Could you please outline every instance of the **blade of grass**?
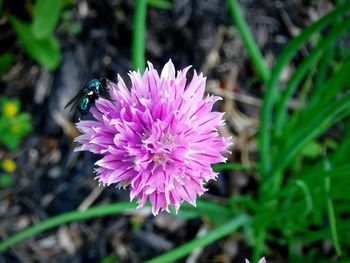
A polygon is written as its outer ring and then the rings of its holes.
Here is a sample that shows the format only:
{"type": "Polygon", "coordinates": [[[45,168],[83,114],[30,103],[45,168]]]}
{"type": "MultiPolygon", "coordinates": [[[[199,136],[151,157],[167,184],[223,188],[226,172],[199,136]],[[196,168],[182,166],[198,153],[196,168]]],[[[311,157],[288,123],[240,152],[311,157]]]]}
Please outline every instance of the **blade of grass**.
{"type": "Polygon", "coordinates": [[[313,77],[315,76],[317,65],[314,65],[310,70],[302,86],[301,91],[299,95],[298,102],[297,106],[290,119],[288,122],[286,120],[286,127],[283,127],[284,131],[277,135],[277,130],[276,132],[276,136],[279,136],[279,141],[287,140],[288,136],[288,132],[294,128],[298,123],[303,111],[307,104],[307,98],[310,93],[312,86],[313,77]]]}
{"type": "MultiPolygon", "coordinates": [[[[348,164],[342,164],[344,165],[339,165],[332,167],[332,169],[328,171],[324,171],[324,169],[318,170],[313,171],[306,174],[304,172],[301,176],[303,181],[309,185],[314,185],[320,182],[320,178],[328,177],[333,178],[339,178],[350,175],[350,165],[348,164]]],[[[270,198],[275,199],[284,195],[288,195],[289,191],[290,188],[294,188],[295,180],[289,180],[288,184],[276,195],[270,198]]]]}
{"type": "MultiPolygon", "coordinates": [[[[326,81],[327,76],[328,72],[331,62],[334,57],[334,45],[332,45],[327,49],[326,49],[322,57],[320,65],[319,63],[318,71],[315,82],[315,86],[313,92],[312,101],[313,99],[316,103],[317,102],[317,98],[323,91],[324,84],[326,81]]],[[[312,103],[310,100],[308,104],[312,103]]]]}
{"type": "Polygon", "coordinates": [[[162,255],[149,260],[144,263],[155,263],[174,262],[179,259],[185,256],[195,249],[201,247],[203,247],[214,242],[219,239],[234,232],[239,228],[244,225],[250,222],[249,218],[245,215],[241,215],[214,229],[209,232],[204,236],[193,240],[184,244],[184,245],[178,247],[162,255]]]}
{"type": "Polygon", "coordinates": [[[309,104],[305,109],[301,122],[305,122],[314,117],[319,111],[320,108],[324,108],[327,104],[336,99],[336,95],[345,87],[347,87],[348,80],[348,76],[350,69],[350,55],[342,64],[339,68],[330,78],[324,85],[326,86],[323,89],[324,93],[317,96],[318,98],[317,102],[309,104]]]}
{"type": "Polygon", "coordinates": [[[350,19],[346,19],[338,26],[333,28],[331,32],[324,38],[318,44],[312,51],[302,62],[297,68],[295,72],[287,84],[282,96],[276,106],[276,119],[275,124],[276,134],[278,137],[282,135],[283,128],[287,120],[288,109],[287,107],[289,101],[295,92],[299,84],[312,65],[316,63],[321,55],[323,54],[324,50],[330,46],[340,37],[347,32],[350,27],[350,19]]]}
{"type": "MultiPolygon", "coordinates": [[[[329,224],[331,232],[332,239],[334,248],[336,252],[339,257],[343,254],[340,247],[338,235],[337,230],[336,218],[334,208],[333,202],[330,196],[330,191],[331,185],[330,187],[331,180],[330,182],[330,177],[325,177],[324,180],[324,184],[325,190],[327,197],[326,196],[327,204],[327,211],[329,224]]],[[[327,163],[325,163],[325,170],[328,171],[331,169],[330,165],[327,165],[327,163]]]]}
{"type": "Polygon", "coordinates": [[[311,195],[309,188],[305,182],[301,180],[296,180],[296,185],[300,188],[303,193],[305,199],[306,207],[305,211],[303,215],[303,216],[307,216],[308,214],[312,212],[313,208],[312,196],[311,195]]]}
{"type": "Polygon", "coordinates": [[[135,0],[135,8],[134,19],[132,41],[132,61],[134,69],[143,72],[145,68],[145,30],[147,6],[147,0],[135,0]]]}
{"type": "Polygon", "coordinates": [[[278,160],[276,160],[276,165],[273,170],[272,174],[280,176],[271,179],[264,182],[265,190],[268,190],[267,193],[272,193],[276,191],[280,185],[282,180],[283,172],[286,168],[291,160],[305,147],[307,143],[314,139],[321,134],[338,120],[337,115],[344,113],[344,117],[350,115],[350,93],[348,93],[340,99],[334,102],[322,110],[305,124],[300,126],[305,128],[300,128],[296,130],[293,136],[286,145],[276,156],[282,157],[278,160]]]}
{"type": "MultiPolygon", "coordinates": [[[[331,235],[330,229],[326,228],[321,228],[323,229],[319,229],[316,231],[308,231],[310,232],[305,231],[300,235],[296,235],[293,237],[295,241],[299,241],[305,243],[311,243],[320,240],[325,239],[329,239],[329,238],[331,235]]],[[[340,224],[338,229],[340,234],[341,233],[343,234],[345,233],[349,233],[350,231],[350,226],[349,222],[345,222],[345,223],[341,225],[340,224]]]]}
{"type": "Polygon", "coordinates": [[[263,82],[266,84],[270,77],[270,71],[267,66],[265,60],[258,47],[246,22],[242,11],[239,4],[238,4],[237,0],[226,0],[230,11],[231,16],[234,21],[237,28],[252,60],[263,82]]]}
{"type": "Polygon", "coordinates": [[[258,262],[258,261],[261,257],[263,254],[264,249],[265,251],[265,242],[267,235],[267,228],[265,227],[263,228],[262,226],[257,232],[257,242],[255,243],[256,245],[253,249],[253,262],[258,262]]]}
{"type": "Polygon", "coordinates": [[[272,70],[271,76],[268,82],[264,96],[260,120],[260,129],[258,141],[258,144],[260,152],[260,163],[259,167],[260,173],[263,178],[269,176],[272,168],[271,147],[271,135],[270,131],[271,125],[273,108],[278,94],[278,83],[282,72],[284,68],[290,61],[297,52],[299,48],[309,40],[310,36],[316,32],[318,32],[323,28],[334,21],[339,16],[346,13],[350,8],[350,3],[345,3],[347,4],[341,5],[326,15],[316,22],[304,29],[301,34],[289,42],[289,43],[278,57],[275,65],[272,70]]]}
{"type": "Polygon", "coordinates": [[[331,160],[334,165],[338,165],[343,163],[347,163],[348,161],[348,156],[350,156],[350,119],[348,119],[345,125],[345,129],[344,133],[343,138],[339,144],[339,145],[334,153],[330,157],[331,160]]]}
{"type": "MultiPolygon", "coordinates": [[[[333,151],[328,153],[327,156],[331,162],[334,167],[340,167],[348,163],[348,157],[350,154],[350,119],[348,118],[345,123],[342,138],[335,146],[336,147],[333,151]]],[[[312,166],[304,166],[304,168],[299,176],[310,179],[310,177],[316,178],[315,183],[317,183],[318,178],[318,174],[323,173],[323,160],[312,164],[312,166]]],[[[341,114],[337,116],[338,121],[347,117],[341,114]]],[[[350,171],[350,166],[344,170],[346,171],[350,171]]]]}
{"type": "Polygon", "coordinates": [[[156,8],[165,10],[170,9],[174,6],[173,5],[171,1],[165,0],[147,0],[148,5],[156,8]]]}
{"type": "Polygon", "coordinates": [[[245,164],[237,163],[220,163],[212,165],[212,169],[217,172],[223,170],[248,170],[249,168],[249,166],[245,164]]]}
{"type": "MultiPolygon", "coordinates": [[[[209,219],[213,223],[218,225],[222,224],[226,222],[233,217],[234,214],[230,207],[216,202],[207,200],[199,199],[196,204],[196,207],[186,202],[183,203],[178,213],[180,217],[188,219],[203,216],[209,219]],[[220,214],[220,217],[216,216],[220,214]]],[[[173,211],[175,215],[175,208],[173,211]]]]}
{"type": "MultiPolygon", "coordinates": [[[[264,199],[271,194],[271,182],[273,185],[273,191],[277,191],[283,178],[284,171],[287,167],[289,163],[310,141],[321,134],[327,128],[349,115],[349,104],[344,97],[338,100],[336,100],[335,96],[342,87],[346,86],[348,77],[347,76],[350,69],[350,56],[342,65],[339,70],[335,73],[325,85],[327,86],[326,90],[333,95],[333,102],[328,105],[319,102],[318,108],[310,112],[313,114],[308,114],[309,107],[305,109],[306,113],[304,112],[301,117],[297,127],[289,132],[288,141],[286,142],[284,147],[282,147],[277,151],[275,159],[276,164],[271,172],[271,178],[265,182],[262,191],[268,191],[264,195],[264,199]]],[[[330,101],[329,96],[323,96],[327,98],[327,103],[330,101]]],[[[344,96],[348,98],[349,93],[344,96]]]]}
{"type": "Polygon", "coordinates": [[[127,202],[123,203],[118,203],[101,206],[90,208],[84,211],[74,211],[58,215],[47,219],[34,225],[19,232],[15,234],[9,238],[4,240],[0,244],[0,252],[17,243],[29,237],[63,224],[75,221],[92,218],[99,217],[112,214],[116,214],[121,213],[129,209],[132,209],[136,207],[135,203],[127,202]]]}

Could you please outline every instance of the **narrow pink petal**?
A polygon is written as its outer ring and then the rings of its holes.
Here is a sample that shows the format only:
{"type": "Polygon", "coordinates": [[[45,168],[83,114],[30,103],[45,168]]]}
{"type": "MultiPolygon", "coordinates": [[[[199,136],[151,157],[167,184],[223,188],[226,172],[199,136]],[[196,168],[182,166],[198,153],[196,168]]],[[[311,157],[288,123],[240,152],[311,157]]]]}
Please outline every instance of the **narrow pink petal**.
{"type": "Polygon", "coordinates": [[[165,65],[162,70],[160,79],[161,78],[163,80],[171,80],[175,79],[175,69],[173,64],[171,60],[171,58],[165,65]]]}

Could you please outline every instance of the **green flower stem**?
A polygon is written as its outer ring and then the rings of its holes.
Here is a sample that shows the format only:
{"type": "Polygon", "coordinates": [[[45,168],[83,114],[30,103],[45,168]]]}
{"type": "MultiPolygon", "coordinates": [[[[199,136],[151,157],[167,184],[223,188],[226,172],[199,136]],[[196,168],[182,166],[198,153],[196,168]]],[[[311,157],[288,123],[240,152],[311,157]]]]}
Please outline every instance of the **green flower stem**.
{"type": "Polygon", "coordinates": [[[175,262],[176,260],[185,256],[195,249],[201,247],[203,247],[214,242],[219,239],[235,231],[240,227],[250,222],[249,218],[245,215],[240,215],[224,224],[212,230],[204,236],[193,240],[166,253],[160,256],[154,258],[145,262],[146,263],[156,263],[175,262]]]}
{"type": "Polygon", "coordinates": [[[230,11],[231,16],[234,21],[237,28],[245,45],[252,60],[263,82],[266,84],[269,79],[270,75],[270,71],[267,66],[265,60],[260,51],[245,20],[241,9],[237,1],[238,0],[226,0],[230,11]]]}
{"type": "Polygon", "coordinates": [[[5,240],[0,243],[0,252],[17,243],[31,236],[35,235],[44,231],[63,224],[75,221],[108,215],[120,213],[125,211],[129,209],[133,209],[136,207],[135,203],[127,202],[118,203],[101,206],[88,209],[84,211],[73,211],[49,218],[43,221],[15,234],[9,238],[5,240]]]}
{"type": "Polygon", "coordinates": [[[135,3],[134,24],[133,24],[132,47],[132,60],[133,66],[135,70],[140,70],[140,72],[143,72],[145,68],[145,28],[146,20],[147,4],[147,0],[136,0],[135,3]]]}

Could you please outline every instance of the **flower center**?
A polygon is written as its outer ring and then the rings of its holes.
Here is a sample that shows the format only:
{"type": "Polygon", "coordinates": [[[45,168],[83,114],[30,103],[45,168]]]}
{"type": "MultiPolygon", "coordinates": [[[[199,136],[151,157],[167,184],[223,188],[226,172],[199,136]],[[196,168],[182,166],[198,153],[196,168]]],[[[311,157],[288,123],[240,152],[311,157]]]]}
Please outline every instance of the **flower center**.
{"type": "Polygon", "coordinates": [[[141,134],[141,140],[144,148],[143,154],[147,153],[148,158],[142,160],[148,163],[148,164],[152,164],[154,168],[160,166],[164,168],[168,165],[171,158],[171,153],[176,145],[174,145],[174,136],[168,133],[162,132],[154,132],[146,131],[141,134]]]}
{"type": "Polygon", "coordinates": [[[168,162],[168,158],[167,154],[158,152],[153,154],[152,159],[154,170],[157,167],[163,167],[163,169],[166,169],[166,166],[168,162]]]}
{"type": "Polygon", "coordinates": [[[164,159],[164,155],[161,153],[155,153],[153,156],[152,160],[157,163],[161,163],[164,159]]]}
{"type": "Polygon", "coordinates": [[[160,141],[163,146],[171,146],[173,142],[173,139],[171,135],[169,134],[165,134],[161,139],[160,141]]]}

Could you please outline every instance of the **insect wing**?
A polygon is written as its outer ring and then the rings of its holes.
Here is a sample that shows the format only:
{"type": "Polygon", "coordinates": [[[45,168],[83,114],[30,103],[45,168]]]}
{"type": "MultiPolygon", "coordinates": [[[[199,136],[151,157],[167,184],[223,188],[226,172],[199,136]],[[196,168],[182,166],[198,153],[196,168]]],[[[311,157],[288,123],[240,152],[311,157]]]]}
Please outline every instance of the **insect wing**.
{"type": "Polygon", "coordinates": [[[71,106],[71,110],[74,109],[75,109],[79,102],[81,97],[83,96],[83,94],[81,91],[79,92],[65,105],[64,109],[69,108],[67,107],[71,106]]]}

